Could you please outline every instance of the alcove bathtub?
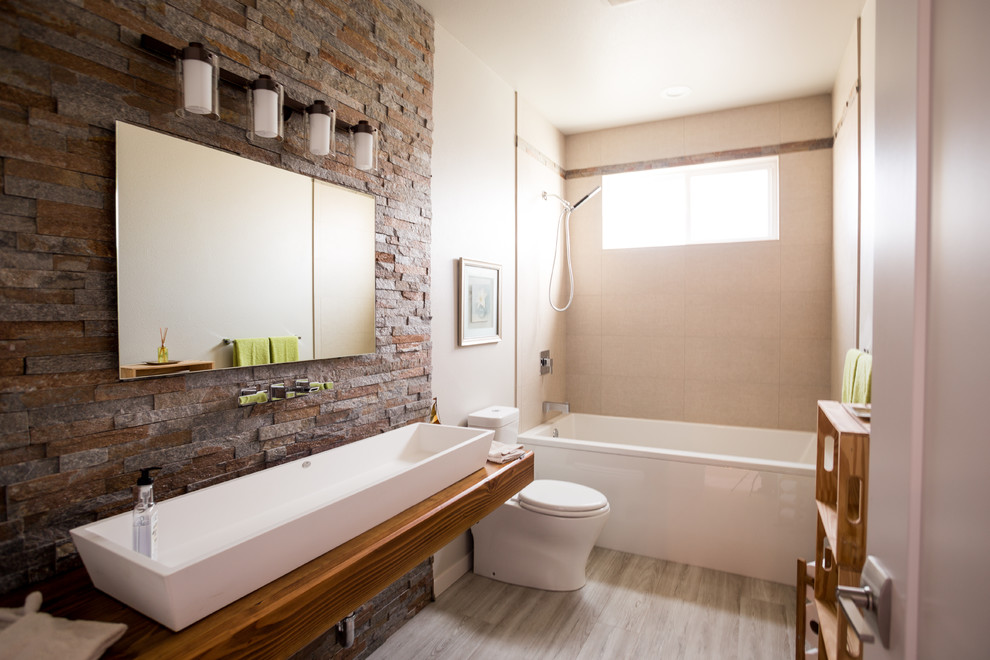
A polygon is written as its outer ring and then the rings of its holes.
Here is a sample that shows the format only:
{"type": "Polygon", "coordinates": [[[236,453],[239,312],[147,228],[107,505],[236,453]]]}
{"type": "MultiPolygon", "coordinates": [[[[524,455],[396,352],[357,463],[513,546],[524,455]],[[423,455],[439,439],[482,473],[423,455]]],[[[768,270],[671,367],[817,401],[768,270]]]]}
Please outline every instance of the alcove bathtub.
{"type": "Polygon", "coordinates": [[[535,452],[535,477],[573,481],[601,490],[609,499],[611,514],[597,544],[607,548],[793,585],[795,558],[814,554],[815,522],[814,478],[816,439],[815,433],[570,413],[520,434],[519,441],[535,452]]]}

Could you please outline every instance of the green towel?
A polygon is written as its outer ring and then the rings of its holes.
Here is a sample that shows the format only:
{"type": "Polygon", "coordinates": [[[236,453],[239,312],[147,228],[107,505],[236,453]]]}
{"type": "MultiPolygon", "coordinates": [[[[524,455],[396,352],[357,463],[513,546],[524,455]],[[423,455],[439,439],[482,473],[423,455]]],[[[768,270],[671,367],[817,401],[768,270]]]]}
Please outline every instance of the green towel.
{"type": "Polygon", "coordinates": [[[283,337],[269,337],[268,340],[270,344],[271,356],[271,363],[295,362],[299,360],[298,341],[298,337],[294,336],[287,336],[283,337]]]}
{"type": "Polygon", "coordinates": [[[848,403],[852,402],[853,390],[857,364],[859,359],[863,352],[854,348],[848,351],[845,358],[842,380],[841,399],[841,403],[848,403]]]}
{"type": "Polygon", "coordinates": [[[272,362],[270,354],[269,342],[269,338],[250,338],[246,339],[233,339],[233,367],[267,364],[272,362]]]}
{"type": "Polygon", "coordinates": [[[239,406],[243,406],[260,403],[265,403],[269,400],[266,392],[259,392],[252,395],[243,395],[239,397],[238,402],[239,406]]]}
{"type": "Polygon", "coordinates": [[[872,372],[872,356],[863,352],[860,356],[856,364],[855,376],[853,385],[851,403],[864,404],[871,404],[872,372]]]}

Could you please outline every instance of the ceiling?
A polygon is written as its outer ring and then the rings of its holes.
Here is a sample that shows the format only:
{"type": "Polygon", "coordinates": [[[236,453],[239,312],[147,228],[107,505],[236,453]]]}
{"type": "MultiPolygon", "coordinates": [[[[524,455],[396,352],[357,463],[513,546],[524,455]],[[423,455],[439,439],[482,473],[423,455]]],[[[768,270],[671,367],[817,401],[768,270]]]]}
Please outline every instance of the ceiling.
{"type": "Polygon", "coordinates": [[[467,47],[563,133],[567,134],[829,92],[843,53],[864,0],[417,0],[447,32],[467,47]],[[666,98],[662,92],[671,86],[688,86],[693,92],[682,98],[666,98]]]}

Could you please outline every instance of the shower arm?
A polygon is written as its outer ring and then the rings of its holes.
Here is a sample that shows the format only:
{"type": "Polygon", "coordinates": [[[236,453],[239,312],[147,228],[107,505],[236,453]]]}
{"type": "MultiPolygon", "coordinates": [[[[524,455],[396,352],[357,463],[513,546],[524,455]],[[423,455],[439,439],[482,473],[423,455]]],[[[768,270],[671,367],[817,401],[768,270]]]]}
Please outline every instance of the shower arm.
{"type": "Polygon", "coordinates": [[[560,201],[563,206],[569,211],[573,211],[574,207],[566,200],[558,195],[544,191],[542,193],[542,199],[547,200],[552,197],[560,201]]]}

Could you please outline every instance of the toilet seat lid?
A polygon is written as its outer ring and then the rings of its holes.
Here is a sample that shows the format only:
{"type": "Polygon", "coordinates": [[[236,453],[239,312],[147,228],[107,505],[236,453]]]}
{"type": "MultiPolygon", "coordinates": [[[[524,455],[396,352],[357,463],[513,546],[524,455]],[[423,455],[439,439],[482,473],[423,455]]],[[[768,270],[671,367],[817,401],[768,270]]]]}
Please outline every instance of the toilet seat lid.
{"type": "Polygon", "coordinates": [[[521,507],[537,512],[572,517],[583,515],[592,515],[603,509],[608,507],[608,499],[600,492],[584,485],[558,480],[535,480],[518,493],[517,500],[521,507]]]}

